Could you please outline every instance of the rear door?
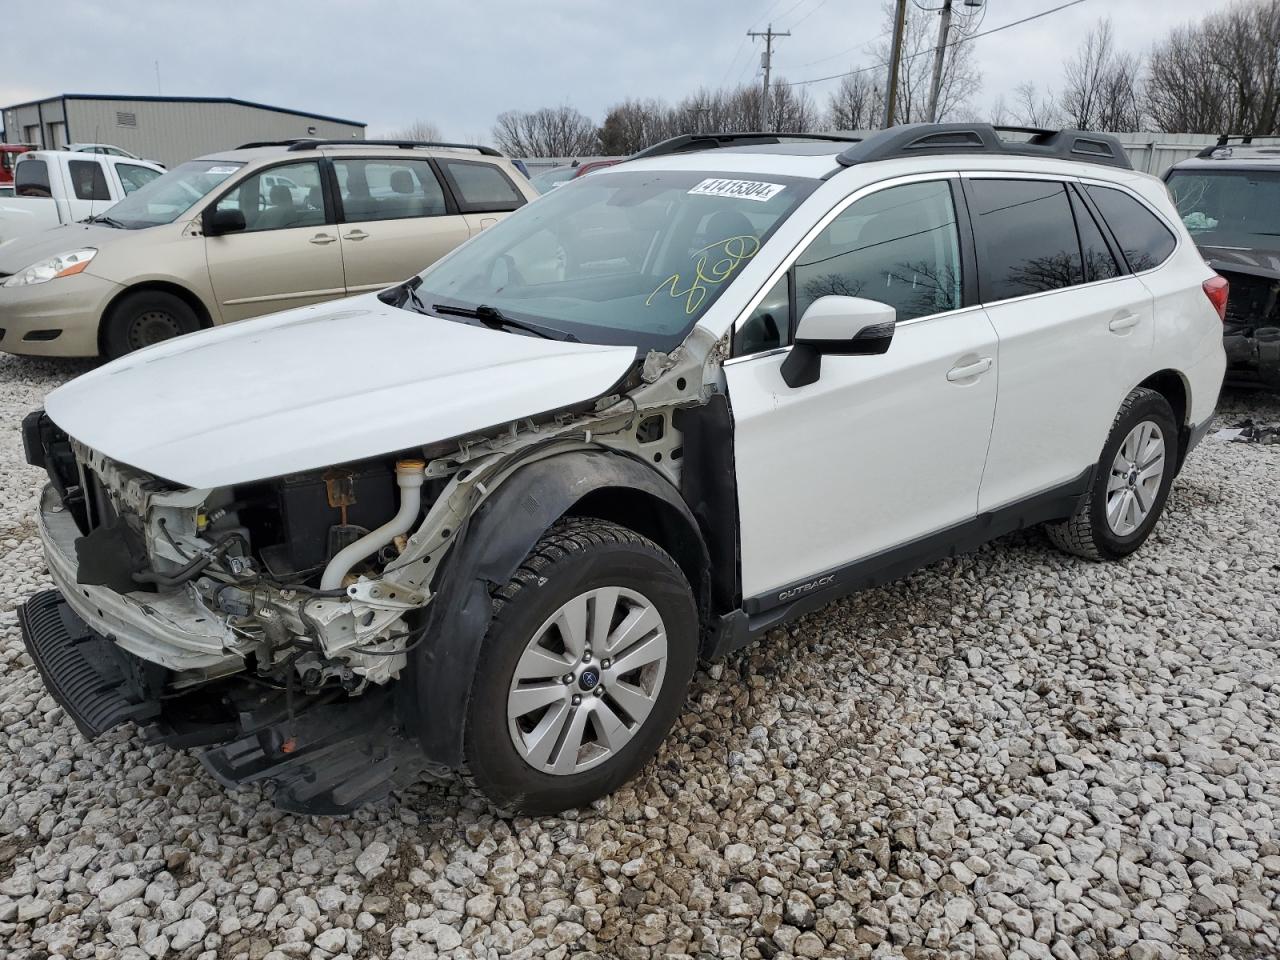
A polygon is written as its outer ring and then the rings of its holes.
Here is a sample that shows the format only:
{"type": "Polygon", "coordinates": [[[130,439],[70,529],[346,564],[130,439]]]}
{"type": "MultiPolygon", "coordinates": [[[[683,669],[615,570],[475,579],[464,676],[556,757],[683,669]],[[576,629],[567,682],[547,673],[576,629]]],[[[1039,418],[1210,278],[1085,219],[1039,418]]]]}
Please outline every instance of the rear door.
{"type": "Polygon", "coordinates": [[[382,289],[400,282],[436,261],[471,236],[468,224],[450,202],[429,159],[398,158],[334,158],[332,164],[339,201],[340,233],[348,294],[382,289]]]}
{"type": "Polygon", "coordinates": [[[999,339],[999,375],[995,420],[979,498],[981,513],[1072,483],[1097,462],[1121,402],[1147,372],[1154,334],[1153,298],[1141,281],[1126,271],[1073,181],[1000,175],[966,175],[965,184],[978,251],[980,295],[999,339]]]}
{"type": "Polygon", "coordinates": [[[246,177],[216,201],[215,209],[238,209],[245,215],[245,231],[204,238],[209,274],[224,323],[339,297],[345,293],[342,252],[330,202],[327,204],[319,160],[307,160],[275,166],[246,177]],[[284,176],[292,186],[278,180],[284,176]],[[306,190],[301,203],[297,198],[306,190]]]}

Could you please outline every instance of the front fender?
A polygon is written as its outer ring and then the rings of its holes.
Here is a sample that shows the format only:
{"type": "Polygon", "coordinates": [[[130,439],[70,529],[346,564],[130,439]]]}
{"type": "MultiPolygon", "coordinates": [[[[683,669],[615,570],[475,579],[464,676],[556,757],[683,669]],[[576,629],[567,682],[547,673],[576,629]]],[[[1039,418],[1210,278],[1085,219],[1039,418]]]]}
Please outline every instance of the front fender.
{"type": "Polygon", "coordinates": [[[566,453],[541,460],[515,471],[477,510],[444,565],[429,612],[422,645],[415,651],[398,685],[397,711],[408,733],[415,734],[430,762],[456,769],[462,766],[465,717],[478,655],[492,616],[491,589],[506,584],[542,534],[588,495],[612,488],[639,493],[658,500],[684,520],[700,547],[700,565],[707,569],[706,549],[693,516],[675,488],[652,469],[622,454],[592,450],[566,453]]]}

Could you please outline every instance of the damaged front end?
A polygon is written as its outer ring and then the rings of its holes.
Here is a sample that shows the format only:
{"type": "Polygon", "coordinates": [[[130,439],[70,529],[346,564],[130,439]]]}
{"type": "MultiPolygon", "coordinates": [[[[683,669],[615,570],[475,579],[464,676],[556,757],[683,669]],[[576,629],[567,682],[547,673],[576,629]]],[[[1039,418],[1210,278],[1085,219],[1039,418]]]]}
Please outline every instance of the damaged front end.
{"type": "Polygon", "coordinates": [[[450,746],[431,749],[432,730],[423,730],[425,685],[412,674],[432,673],[440,704],[471,681],[467,668],[438,649],[442,629],[453,643],[478,648],[488,609],[461,633],[431,606],[451,577],[471,577],[454,595],[501,576],[501,565],[453,574],[450,564],[479,509],[521,469],[566,453],[614,454],[677,490],[683,457],[676,410],[705,404],[708,343],[691,354],[688,344],[637,367],[621,391],[580,409],[508,424],[481,435],[332,467],[213,489],[187,488],[115,461],[68,436],[42,411],[22,424],[28,460],[50,474],[39,503],[38,524],[55,589],[30,599],[21,613],[24,638],[46,684],[88,738],[136,721],[150,740],[200,749],[204,765],[226,785],[269,782],[276,806],[308,813],[342,814],[430,773],[443,773],[458,764],[450,746]]]}
{"type": "Polygon", "coordinates": [[[1257,386],[1280,391],[1280,257],[1266,258],[1276,260],[1275,269],[1266,269],[1265,264],[1251,264],[1240,262],[1246,256],[1242,254],[1229,261],[1209,258],[1210,265],[1229,282],[1230,290],[1224,321],[1224,345],[1228,361],[1227,382],[1242,386],[1257,386]]]}

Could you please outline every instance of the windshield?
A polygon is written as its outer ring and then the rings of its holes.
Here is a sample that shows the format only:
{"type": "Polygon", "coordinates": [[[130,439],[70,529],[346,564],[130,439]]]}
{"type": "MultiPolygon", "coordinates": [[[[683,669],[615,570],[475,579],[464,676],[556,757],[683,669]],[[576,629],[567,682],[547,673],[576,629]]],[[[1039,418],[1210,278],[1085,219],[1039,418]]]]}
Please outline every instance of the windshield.
{"type": "Polygon", "coordinates": [[[184,163],[133,192],[109,209],[105,214],[113,222],[127,229],[138,229],[171,223],[243,166],[242,162],[198,160],[184,163]]]}
{"type": "Polygon", "coordinates": [[[1280,178],[1280,172],[1252,170],[1232,170],[1210,171],[1189,170],[1171,173],[1168,183],[1180,216],[1198,245],[1247,248],[1262,247],[1276,248],[1280,243],[1280,178]]]}
{"type": "Polygon", "coordinates": [[[576,173],[576,168],[570,167],[563,167],[550,170],[534,176],[530,180],[531,184],[540,194],[548,191],[572,179],[576,173]]]}
{"type": "Polygon", "coordinates": [[[555,190],[482,233],[424,273],[416,297],[429,311],[433,306],[492,307],[511,318],[572,335],[581,341],[673,350],[784,219],[820,182],[815,180],[762,174],[709,173],[704,171],[603,171],[555,190]]]}

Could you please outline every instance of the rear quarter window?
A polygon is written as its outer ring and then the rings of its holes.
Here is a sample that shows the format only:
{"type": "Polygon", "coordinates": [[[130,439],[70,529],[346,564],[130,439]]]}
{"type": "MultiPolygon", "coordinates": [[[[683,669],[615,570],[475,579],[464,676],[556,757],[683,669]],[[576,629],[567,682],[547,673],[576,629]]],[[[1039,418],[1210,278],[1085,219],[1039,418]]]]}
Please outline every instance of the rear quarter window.
{"type": "Polygon", "coordinates": [[[449,181],[462,212],[502,212],[514,210],[526,202],[524,197],[503,171],[493,164],[476,161],[446,159],[439,162],[449,181]]]}
{"type": "Polygon", "coordinates": [[[1086,188],[1090,197],[1109,226],[1133,272],[1148,270],[1161,264],[1171,255],[1176,246],[1176,237],[1150,209],[1126,192],[1113,188],[1091,185],[1086,188]]]}
{"type": "Polygon", "coordinates": [[[96,161],[72,160],[68,165],[75,198],[83,200],[107,200],[111,199],[104,171],[101,164],[96,161]]]}
{"type": "Polygon", "coordinates": [[[47,198],[51,197],[51,191],[47,165],[43,159],[35,158],[30,158],[17,162],[14,175],[15,195],[23,197],[32,197],[47,198]]]}

